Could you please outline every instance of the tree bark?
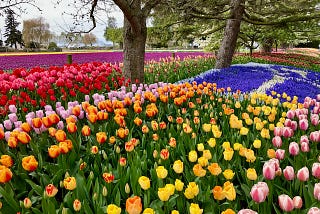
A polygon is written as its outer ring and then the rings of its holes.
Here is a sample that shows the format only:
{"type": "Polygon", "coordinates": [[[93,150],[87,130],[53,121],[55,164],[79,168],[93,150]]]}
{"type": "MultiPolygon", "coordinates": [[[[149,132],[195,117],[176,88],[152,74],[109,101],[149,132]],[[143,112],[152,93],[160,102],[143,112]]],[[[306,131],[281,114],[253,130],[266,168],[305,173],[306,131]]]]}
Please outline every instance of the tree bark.
{"type": "Polygon", "coordinates": [[[231,15],[230,19],[227,20],[227,24],[225,29],[224,36],[221,43],[217,56],[215,68],[219,68],[217,69],[229,67],[231,64],[233,55],[235,51],[236,47],[237,38],[240,31],[240,28],[241,20],[243,16],[245,7],[244,8],[244,4],[245,0],[231,0],[231,12],[230,10],[231,15]]]}
{"type": "Polygon", "coordinates": [[[124,77],[131,80],[131,83],[144,83],[144,69],[145,47],[147,34],[146,19],[142,17],[139,17],[140,24],[141,28],[139,31],[132,29],[132,27],[128,20],[124,17],[124,41],[123,45],[124,59],[124,68],[123,66],[124,77]]]}

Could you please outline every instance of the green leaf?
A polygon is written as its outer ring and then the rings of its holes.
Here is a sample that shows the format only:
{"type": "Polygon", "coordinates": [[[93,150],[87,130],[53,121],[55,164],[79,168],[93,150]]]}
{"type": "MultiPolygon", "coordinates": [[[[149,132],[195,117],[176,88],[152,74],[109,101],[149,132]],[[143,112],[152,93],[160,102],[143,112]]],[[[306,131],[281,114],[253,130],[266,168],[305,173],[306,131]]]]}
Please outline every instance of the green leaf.
{"type": "Polygon", "coordinates": [[[10,187],[10,192],[8,192],[8,188],[6,188],[6,190],[2,187],[0,185],[0,193],[3,197],[5,200],[14,211],[17,212],[19,211],[19,205],[17,201],[15,200],[13,195],[12,194],[13,192],[11,188],[10,187]]]}
{"type": "Polygon", "coordinates": [[[32,181],[28,179],[24,180],[29,184],[36,193],[41,196],[43,195],[44,189],[40,186],[36,184],[32,181]]]}
{"type": "Polygon", "coordinates": [[[44,213],[39,210],[39,209],[31,207],[32,213],[37,214],[41,214],[44,213]]]}
{"type": "Polygon", "coordinates": [[[83,205],[84,213],[89,214],[93,214],[93,212],[90,207],[87,201],[83,201],[83,205]]]}

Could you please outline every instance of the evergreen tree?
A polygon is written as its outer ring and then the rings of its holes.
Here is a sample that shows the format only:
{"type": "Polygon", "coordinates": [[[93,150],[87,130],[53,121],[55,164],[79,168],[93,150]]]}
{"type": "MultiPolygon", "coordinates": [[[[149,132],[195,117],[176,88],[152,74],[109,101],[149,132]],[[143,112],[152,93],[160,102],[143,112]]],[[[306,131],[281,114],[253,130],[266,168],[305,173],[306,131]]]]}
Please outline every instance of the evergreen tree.
{"type": "Polygon", "coordinates": [[[14,11],[10,9],[7,9],[6,12],[5,27],[5,31],[4,35],[7,39],[5,40],[5,44],[8,45],[10,45],[10,47],[15,47],[16,50],[17,48],[17,44],[23,45],[22,34],[17,28],[18,27],[20,23],[16,21],[14,11]]]}

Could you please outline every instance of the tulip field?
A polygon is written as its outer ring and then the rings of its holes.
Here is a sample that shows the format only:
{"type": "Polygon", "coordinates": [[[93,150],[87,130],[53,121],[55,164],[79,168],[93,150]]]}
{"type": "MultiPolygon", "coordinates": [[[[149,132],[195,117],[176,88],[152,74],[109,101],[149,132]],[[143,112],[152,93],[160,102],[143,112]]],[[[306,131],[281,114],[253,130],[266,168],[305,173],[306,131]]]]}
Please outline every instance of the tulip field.
{"type": "Polygon", "coordinates": [[[70,64],[51,64],[49,60],[40,65],[30,59],[28,65],[14,65],[14,56],[0,59],[11,61],[3,65],[0,77],[0,213],[47,213],[148,214],[252,214],[287,213],[320,214],[320,71],[320,66],[313,57],[288,54],[250,56],[240,55],[235,57],[231,68],[218,70],[213,68],[216,59],[209,53],[176,53],[174,59],[170,53],[159,53],[146,57],[145,84],[133,84],[123,78],[121,59],[112,61],[107,58],[70,64]]]}

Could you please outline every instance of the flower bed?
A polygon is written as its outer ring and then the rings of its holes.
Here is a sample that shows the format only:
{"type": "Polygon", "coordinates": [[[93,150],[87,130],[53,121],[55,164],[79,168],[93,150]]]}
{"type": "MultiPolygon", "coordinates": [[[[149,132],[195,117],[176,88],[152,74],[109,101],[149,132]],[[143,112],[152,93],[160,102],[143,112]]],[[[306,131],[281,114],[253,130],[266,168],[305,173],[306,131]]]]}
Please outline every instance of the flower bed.
{"type": "MultiPolygon", "coordinates": [[[[28,98],[38,100],[44,93],[48,99],[52,89],[56,98],[31,111],[23,109],[27,102],[8,103],[6,114],[0,125],[0,205],[2,213],[130,213],[188,213],[192,214],[205,213],[275,213],[290,212],[310,214],[320,212],[320,165],[319,157],[320,127],[319,118],[320,112],[319,73],[284,66],[255,64],[237,65],[222,71],[211,71],[178,84],[162,83],[132,85],[130,89],[118,84],[118,80],[125,82],[118,67],[107,63],[97,62],[46,69],[34,68],[27,72],[17,69],[12,75],[1,74],[9,86],[3,88],[14,97],[31,91],[28,98]],[[309,96],[299,103],[299,98],[294,96],[299,89],[309,96]],[[47,85],[37,91],[29,88],[28,79],[36,86],[47,85]],[[90,92],[80,94],[80,87],[92,85],[90,92]],[[59,78],[70,79],[69,85],[60,85],[59,78]],[[63,96],[62,87],[67,95],[75,89],[75,96],[63,96]],[[101,88],[94,84],[93,79],[100,79],[101,88]],[[293,81],[300,86],[292,88],[293,81]]],[[[179,68],[188,69],[188,60],[184,66],[180,60],[172,61],[167,57],[163,76],[183,75],[179,68]]],[[[161,72],[156,62],[151,62],[147,68],[151,76],[161,72]]],[[[192,65],[195,69],[204,62],[197,58],[192,65]]]]}
{"type": "MultiPolygon", "coordinates": [[[[172,212],[189,213],[232,213],[247,208],[262,213],[271,213],[283,211],[300,210],[307,212],[310,208],[319,206],[319,180],[320,163],[318,163],[319,117],[320,98],[305,100],[308,105],[298,104],[296,99],[281,105],[278,98],[265,95],[242,96],[238,93],[222,94],[224,90],[211,83],[193,84],[186,83],[177,85],[161,83],[148,85],[132,86],[132,90],[128,91],[123,87],[120,91],[109,92],[106,96],[97,94],[82,101],[69,102],[67,110],[59,103],[54,106],[46,106],[44,110],[28,113],[25,121],[14,131],[4,123],[4,130],[0,135],[2,139],[0,180],[3,184],[0,188],[3,213],[24,212],[31,210],[35,213],[73,212],[79,210],[84,213],[120,213],[120,209],[129,213],[154,213],[168,213],[172,212]]],[[[13,115],[16,110],[13,106],[9,108],[13,115]]]]}
{"type": "MultiPolygon", "coordinates": [[[[119,63],[123,61],[123,52],[95,52],[93,53],[73,53],[53,54],[44,54],[22,55],[14,55],[0,56],[1,61],[3,62],[0,68],[0,70],[11,70],[17,68],[22,68],[29,69],[37,66],[46,68],[52,66],[64,66],[67,62],[67,55],[72,54],[72,62],[79,64],[94,62],[106,62],[110,63],[115,64],[119,63]]],[[[157,61],[163,58],[171,57],[173,53],[178,57],[182,59],[189,56],[200,56],[207,55],[206,53],[202,52],[147,52],[145,56],[146,61],[155,60],[157,61]]]]}

